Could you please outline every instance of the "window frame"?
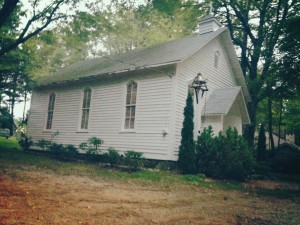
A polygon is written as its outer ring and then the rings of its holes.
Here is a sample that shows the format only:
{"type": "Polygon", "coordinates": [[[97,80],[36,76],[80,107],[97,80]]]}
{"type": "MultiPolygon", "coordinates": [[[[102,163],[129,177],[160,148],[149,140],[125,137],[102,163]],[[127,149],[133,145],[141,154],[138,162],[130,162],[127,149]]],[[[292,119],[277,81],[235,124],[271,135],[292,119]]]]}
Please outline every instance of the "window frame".
{"type": "Polygon", "coordinates": [[[81,99],[79,108],[79,112],[78,127],[77,132],[88,132],[90,126],[91,110],[93,90],[89,87],[85,87],[81,92],[81,99]],[[88,100],[85,100],[85,95],[86,91],[90,91],[89,97],[89,101],[88,100]],[[88,120],[84,122],[84,127],[83,124],[83,116],[86,115],[88,116],[84,118],[86,119],[84,120],[88,120]],[[87,106],[87,102],[90,102],[89,103],[87,106]],[[87,110],[87,115],[86,113],[87,110]],[[86,102],[84,101],[88,101],[86,102]]]}
{"type": "Polygon", "coordinates": [[[136,132],[137,124],[137,111],[139,86],[139,82],[135,80],[131,80],[124,85],[124,94],[125,98],[123,106],[123,111],[122,109],[123,114],[122,119],[122,126],[121,131],[126,132],[134,133],[136,132]],[[130,97],[130,101],[128,105],[127,99],[128,101],[128,87],[133,84],[136,84],[136,88],[134,93],[133,90],[134,86],[131,87],[130,97]],[[133,97],[132,94],[133,92],[135,95],[135,103],[133,103],[131,102],[133,97]],[[127,118],[129,121],[129,127],[126,127],[126,123],[127,118]],[[134,124],[132,128],[131,126],[131,122],[133,118],[134,124]],[[127,108],[130,108],[129,115],[127,114],[128,112],[127,108]],[[132,116],[132,108],[134,108],[133,117],[132,116]]]}
{"type": "Polygon", "coordinates": [[[53,125],[54,117],[55,107],[57,99],[57,94],[53,91],[48,94],[48,99],[46,111],[46,117],[44,130],[46,131],[50,131],[53,130],[53,125]],[[51,101],[51,98],[54,94],[54,99],[55,100],[51,101]],[[49,125],[49,121],[51,121],[50,124],[50,127],[49,125]],[[51,115],[51,120],[50,119],[50,113],[51,115]]]}

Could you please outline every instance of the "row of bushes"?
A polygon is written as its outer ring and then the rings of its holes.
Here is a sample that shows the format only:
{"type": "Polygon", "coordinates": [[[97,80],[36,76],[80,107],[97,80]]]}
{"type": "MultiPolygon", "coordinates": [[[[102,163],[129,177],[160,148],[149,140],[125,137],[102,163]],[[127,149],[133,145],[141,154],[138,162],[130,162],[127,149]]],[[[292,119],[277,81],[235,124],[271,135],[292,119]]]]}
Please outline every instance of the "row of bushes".
{"type": "Polygon", "coordinates": [[[28,150],[32,145],[38,146],[44,150],[47,150],[53,156],[58,159],[68,161],[75,161],[79,159],[91,160],[95,161],[96,160],[104,163],[108,163],[112,167],[124,166],[128,168],[132,171],[137,171],[143,166],[144,162],[142,157],[143,153],[132,151],[127,151],[123,156],[116,150],[112,148],[109,148],[106,153],[100,155],[100,146],[104,143],[100,138],[94,137],[89,138],[87,141],[80,144],[78,149],[72,144],[65,145],[56,143],[52,141],[44,140],[45,139],[38,140],[35,144],[30,138],[25,135],[23,135],[19,140],[20,145],[24,150],[28,150]],[[79,150],[80,148],[86,154],[80,154],[79,150]]]}

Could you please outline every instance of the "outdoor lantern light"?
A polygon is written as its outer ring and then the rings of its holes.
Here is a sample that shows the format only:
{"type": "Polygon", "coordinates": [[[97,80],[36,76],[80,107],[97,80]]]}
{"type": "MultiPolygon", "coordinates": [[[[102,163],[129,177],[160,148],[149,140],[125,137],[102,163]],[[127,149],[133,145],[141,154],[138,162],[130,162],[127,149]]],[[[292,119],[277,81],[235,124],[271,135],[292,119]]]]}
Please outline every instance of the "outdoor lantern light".
{"type": "Polygon", "coordinates": [[[201,74],[202,73],[198,73],[193,82],[192,83],[192,88],[194,88],[196,97],[197,105],[198,103],[198,94],[200,89],[202,91],[202,95],[200,96],[203,96],[204,92],[207,91],[208,91],[208,89],[206,85],[206,80],[204,80],[201,74]]]}

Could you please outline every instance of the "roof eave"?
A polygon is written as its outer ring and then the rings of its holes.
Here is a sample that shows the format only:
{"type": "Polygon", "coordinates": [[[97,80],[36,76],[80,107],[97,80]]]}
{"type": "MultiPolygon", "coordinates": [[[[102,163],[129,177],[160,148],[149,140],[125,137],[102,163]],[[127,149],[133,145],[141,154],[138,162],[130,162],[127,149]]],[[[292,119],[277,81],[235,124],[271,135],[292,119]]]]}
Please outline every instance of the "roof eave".
{"type": "Polygon", "coordinates": [[[252,101],[251,96],[244,77],[242,70],[240,66],[240,63],[238,59],[233,45],[231,39],[228,28],[226,28],[222,34],[226,35],[223,40],[226,42],[225,47],[227,49],[229,57],[230,63],[231,61],[232,68],[234,72],[236,80],[239,85],[241,85],[244,95],[246,102],[250,102],[252,101]]]}

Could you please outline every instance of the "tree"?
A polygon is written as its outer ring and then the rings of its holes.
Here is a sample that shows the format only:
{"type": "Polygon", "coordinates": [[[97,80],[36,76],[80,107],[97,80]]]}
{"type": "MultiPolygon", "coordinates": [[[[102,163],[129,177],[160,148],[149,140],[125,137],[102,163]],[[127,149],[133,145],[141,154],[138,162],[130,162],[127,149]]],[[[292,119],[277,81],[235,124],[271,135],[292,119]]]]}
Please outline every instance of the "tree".
{"type": "Polygon", "coordinates": [[[240,53],[241,67],[247,81],[252,101],[248,106],[249,114],[252,124],[247,129],[246,135],[250,146],[253,146],[254,138],[254,134],[256,126],[256,117],[258,104],[262,99],[261,93],[264,89],[269,72],[273,62],[274,62],[273,58],[278,51],[278,44],[283,35],[282,31],[285,25],[287,18],[295,16],[299,11],[300,3],[296,0],[261,0],[257,1],[237,0],[214,0],[214,6],[217,10],[217,15],[228,27],[234,44],[240,48],[240,53]]]}
{"type": "Polygon", "coordinates": [[[17,48],[21,44],[25,42],[38,34],[50,25],[51,23],[66,19],[69,15],[61,11],[61,8],[66,7],[69,9],[73,6],[74,7],[79,0],[54,0],[45,2],[41,0],[30,1],[31,5],[30,9],[24,10],[19,10],[20,6],[18,4],[19,0],[0,0],[0,4],[2,7],[0,11],[0,31],[2,31],[4,25],[10,18],[13,13],[17,10],[18,12],[18,17],[22,17],[29,18],[25,24],[22,28],[18,27],[20,31],[14,40],[6,43],[1,42],[0,51],[0,57],[9,52],[17,48]]]}
{"type": "Polygon", "coordinates": [[[257,158],[260,162],[261,161],[265,160],[266,156],[266,139],[264,125],[262,124],[261,123],[260,127],[258,139],[257,148],[257,158]]]}
{"type": "Polygon", "coordinates": [[[296,122],[300,119],[297,112],[297,100],[300,96],[299,85],[300,87],[300,54],[298,50],[300,47],[300,34],[299,30],[294,28],[300,26],[300,16],[287,18],[284,25],[282,38],[278,42],[279,53],[276,57],[269,71],[266,81],[267,86],[263,89],[265,90],[261,96],[262,98],[267,98],[268,102],[266,106],[262,100],[260,104],[261,111],[265,111],[265,108],[268,108],[268,118],[263,119],[258,118],[258,122],[266,121],[268,119],[268,127],[272,150],[274,150],[273,133],[274,129],[280,138],[281,132],[283,129],[285,133],[296,134],[296,141],[300,128],[299,123],[296,122]]]}
{"type": "Polygon", "coordinates": [[[33,49],[35,53],[32,59],[34,66],[30,72],[30,73],[34,78],[42,76],[56,72],[60,68],[87,58],[92,51],[91,38],[92,40],[91,33],[88,29],[92,28],[94,24],[86,25],[86,19],[84,19],[88,13],[81,12],[68,23],[62,26],[53,28],[52,30],[45,30],[35,37],[26,42],[26,45],[33,49]]]}
{"type": "Polygon", "coordinates": [[[186,102],[186,105],[184,109],[184,117],[183,126],[181,132],[181,138],[182,136],[181,143],[179,148],[178,163],[179,169],[183,172],[181,173],[188,174],[195,173],[195,162],[196,158],[195,151],[195,146],[193,138],[194,123],[193,118],[194,118],[194,114],[193,103],[192,95],[189,91],[186,102]]]}
{"type": "Polygon", "coordinates": [[[13,135],[14,125],[14,108],[16,103],[20,101],[20,97],[27,94],[30,90],[30,84],[28,70],[31,66],[30,59],[30,50],[26,46],[22,46],[24,47],[18,51],[12,51],[2,57],[2,63],[4,63],[0,65],[1,84],[2,83],[0,92],[1,94],[1,103],[8,106],[10,110],[10,125],[8,128],[10,129],[11,135],[13,135]]]}
{"type": "MultiPolygon", "coordinates": [[[[184,9],[182,4],[172,4],[172,13],[164,13],[163,7],[159,7],[163,2],[157,1],[154,5],[154,1],[150,1],[146,4],[137,6],[134,2],[128,1],[115,0],[111,2],[111,4],[102,7],[96,4],[91,9],[92,13],[90,13],[88,18],[83,18],[86,23],[82,23],[82,27],[91,28],[90,32],[92,36],[91,41],[95,43],[93,50],[94,55],[98,55],[120,53],[142,47],[146,47],[166,41],[177,39],[190,34],[195,30],[197,23],[197,17],[202,14],[198,7],[185,7],[184,9]],[[102,48],[103,49],[99,50],[99,42],[102,48]]],[[[191,3],[196,1],[187,1],[191,3]]]]}
{"type": "Polygon", "coordinates": [[[11,15],[15,8],[16,8],[19,1],[20,0],[1,0],[0,2],[2,6],[2,7],[0,11],[0,30],[2,26],[11,15]]]}

